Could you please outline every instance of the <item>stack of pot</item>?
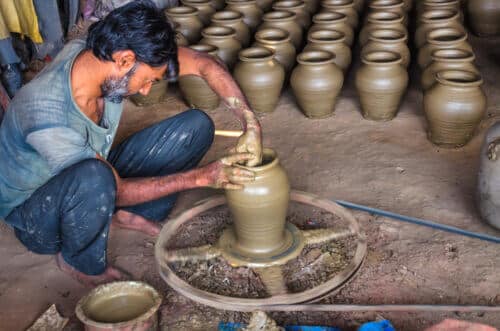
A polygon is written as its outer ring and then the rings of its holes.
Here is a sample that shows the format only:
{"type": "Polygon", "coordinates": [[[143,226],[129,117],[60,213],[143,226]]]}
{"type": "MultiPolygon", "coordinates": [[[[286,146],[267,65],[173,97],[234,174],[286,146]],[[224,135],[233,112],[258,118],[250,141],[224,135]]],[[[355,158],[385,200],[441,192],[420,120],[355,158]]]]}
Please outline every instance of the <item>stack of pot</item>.
{"type": "Polygon", "coordinates": [[[447,147],[459,147],[465,145],[472,137],[484,114],[486,106],[486,98],[481,88],[483,81],[479,72],[474,63],[475,57],[472,47],[467,40],[468,36],[463,24],[463,16],[460,0],[423,0],[417,8],[417,25],[415,33],[415,45],[418,50],[418,64],[421,75],[421,86],[424,93],[424,109],[428,124],[428,136],[431,142],[437,145],[447,147]]]}

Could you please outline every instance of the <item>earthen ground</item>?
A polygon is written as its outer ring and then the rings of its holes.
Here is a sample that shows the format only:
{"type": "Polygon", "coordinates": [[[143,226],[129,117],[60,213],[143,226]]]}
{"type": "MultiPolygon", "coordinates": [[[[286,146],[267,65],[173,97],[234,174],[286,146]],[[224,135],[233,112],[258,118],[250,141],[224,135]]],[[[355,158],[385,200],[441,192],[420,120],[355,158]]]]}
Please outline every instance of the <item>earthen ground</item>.
{"type": "MultiPolygon", "coordinates": [[[[500,118],[500,39],[481,39],[470,37],[477,56],[477,63],[485,81],[484,89],[488,97],[488,109],[477,135],[462,149],[442,149],[431,144],[426,137],[426,125],[422,107],[422,94],[418,87],[416,69],[412,70],[412,83],[397,117],[390,122],[378,123],[365,120],[361,116],[353,81],[358,59],[350,71],[333,117],[322,120],[311,120],[304,117],[297,108],[290,92],[285,92],[275,112],[259,116],[264,130],[264,144],[277,150],[290,178],[293,188],[314,193],[326,198],[342,199],[407,215],[428,219],[474,231],[500,236],[499,232],[481,222],[474,201],[480,147],[485,131],[500,118]]],[[[359,212],[354,213],[369,237],[369,254],[357,277],[338,294],[326,300],[335,303],[381,304],[385,303],[430,304],[473,304],[500,305],[500,257],[498,245],[399,222],[359,212]]],[[[82,330],[74,315],[75,304],[88,290],[57,270],[53,257],[37,255],[27,251],[15,238],[11,229],[2,222],[0,226],[0,331],[23,330],[54,302],[63,315],[72,318],[66,330],[82,330]]],[[[153,253],[154,239],[132,231],[116,230],[111,233],[109,248],[109,262],[129,272],[134,279],[146,281],[159,289],[164,297],[161,313],[163,330],[215,330],[219,321],[248,321],[248,314],[221,311],[198,305],[182,297],[163,283],[156,270],[153,253]]],[[[391,320],[398,330],[409,331],[420,330],[447,317],[470,320],[500,327],[500,314],[390,313],[376,314],[352,313],[273,313],[273,317],[283,324],[320,324],[344,327],[349,330],[366,321],[384,317],[391,320]]],[[[177,91],[172,89],[166,102],[147,108],[138,108],[127,101],[118,140],[141,128],[186,109],[177,91]]],[[[221,109],[209,112],[219,129],[238,129],[238,123],[228,111],[221,109]]],[[[222,156],[236,140],[218,137],[203,162],[208,162],[222,156]]],[[[194,201],[219,192],[212,190],[193,190],[182,194],[176,209],[180,211],[194,201]]]]}

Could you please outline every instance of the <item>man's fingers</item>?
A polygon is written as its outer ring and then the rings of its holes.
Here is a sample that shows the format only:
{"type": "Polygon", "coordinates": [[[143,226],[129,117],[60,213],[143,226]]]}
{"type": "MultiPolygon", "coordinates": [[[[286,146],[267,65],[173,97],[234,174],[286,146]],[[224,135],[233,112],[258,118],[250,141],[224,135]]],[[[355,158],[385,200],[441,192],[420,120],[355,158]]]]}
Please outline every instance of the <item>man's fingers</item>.
{"type": "Polygon", "coordinates": [[[249,160],[255,157],[253,154],[249,153],[241,153],[237,154],[231,155],[225,157],[219,160],[225,165],[227,165],[229,166],[237,163],[243,161],[249,160]]]}
{"type": "Polygon", "coordinates": [[[243,176],[231,176],[230,179],[231,182],[234,183],[246,183],[254,181],[256,179],[252,176],[253,177],[243,176]]]}

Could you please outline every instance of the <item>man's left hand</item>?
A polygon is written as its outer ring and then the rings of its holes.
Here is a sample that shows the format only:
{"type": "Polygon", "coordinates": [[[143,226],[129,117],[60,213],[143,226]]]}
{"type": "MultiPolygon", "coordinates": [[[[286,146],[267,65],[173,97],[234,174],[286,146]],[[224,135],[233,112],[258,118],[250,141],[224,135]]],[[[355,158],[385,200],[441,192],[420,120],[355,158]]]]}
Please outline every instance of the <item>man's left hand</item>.
{"type": "Polygon", "coordinates": [[[254,117],[247,120],[246,126],[246,130],[242,136],[240,137],[236,146],[232,151],[232,153],[250,153],[254,155],[254,157],[246,162],[246,166],[253,167],[261,164],[262,160],[262,140],[261,129],[258,120],[254,117]]]}

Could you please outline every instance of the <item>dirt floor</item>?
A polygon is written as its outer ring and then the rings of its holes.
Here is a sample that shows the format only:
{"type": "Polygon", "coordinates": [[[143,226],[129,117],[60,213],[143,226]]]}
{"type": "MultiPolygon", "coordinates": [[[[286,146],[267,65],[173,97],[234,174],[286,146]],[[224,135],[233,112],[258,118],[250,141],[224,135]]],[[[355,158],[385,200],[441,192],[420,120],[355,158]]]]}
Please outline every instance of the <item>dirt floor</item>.
{"type": "MultiPolygon", "coordinates": [[[[350,71],[333,117],[322,120],[311,120],[304,117],[296,106],[290,91],[285,92],[275,112],[259,116],[263,127],[265,145],[276,149],[295,189],[311,192],[326,198],[341,199],[460,227],[469,230],[500,236],[499,232],[481,223],[474,202],[479,149],[486,129],[500,118],[500,39],[481,39],[470,37],[477,56],[477,63],[485,81],[484,89],[488,97],[488,111],[478,133],[468,145],[460,149],[442,149],[432,145],[426,138],[426,124],[422,109],[422,94],[418,87],[416,73],[412,72],[412,83],[398,116],[390,122],[380,123],[363,120],[352,81],[359,59],[350,71]]],[[[329,298],[325,302],[371,304],[393,303],[424,304],[473,304],[500,305],[500,257],[498,247],[493,244],[403,223],[359,212],[353,212],[368,235],[368,256],[357,277],[338,294],[329,298]]],[[[53,256],[41,256],[28,252],[16,239],[11,229],[2,222],[0,226],[0,317],[0,330],[10,331],[23,330],[54,302],[64,316],[70,317],[69,330],[82,330],[74,314],[75,304],[88,290],[58,271],[53,256]]],[[[207,330],[216,328],[218,321],[248,321],[248,314],[220,311],[195,304],[166,286],[157,273],[153,250],[155,239],[131,231],[117,230],[112,232],[109,245],[109,262],[129,272],[134,279],[146,281],[156,287],[164,297],[161,313],[161,322],[164,330],[207,330]]],[[[355,314],[321,313],[273,313],[273,317],[283,324],[319,324],[344,327],[347,331],[366,321],[383,317],[391,320],[398,330],[420,330],[447,317],[465,319],[500,327],[500,316],[492,314],[442,314],[429,312],[416,314],[406,313],[355,314]]],[[[173,86],[165,103],[141,109],[127,101],[118,140],[141,128],[187,108],[173,86]]],[[[229,112],[222,109],[209,112],[219,129],[238,129],[238,123],[229,112]]],[[[212,190],[195,190],[183,193],[176,208],[180,211],[194,201],[220,192],[212,190]]],[[[218,137],[203,162],[207,162],[222,156],[236,140],[218,137]]]]}

